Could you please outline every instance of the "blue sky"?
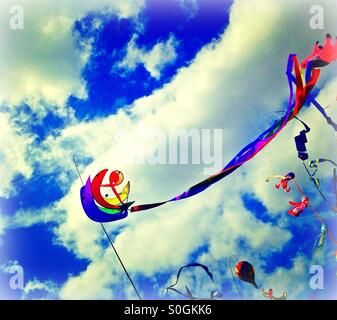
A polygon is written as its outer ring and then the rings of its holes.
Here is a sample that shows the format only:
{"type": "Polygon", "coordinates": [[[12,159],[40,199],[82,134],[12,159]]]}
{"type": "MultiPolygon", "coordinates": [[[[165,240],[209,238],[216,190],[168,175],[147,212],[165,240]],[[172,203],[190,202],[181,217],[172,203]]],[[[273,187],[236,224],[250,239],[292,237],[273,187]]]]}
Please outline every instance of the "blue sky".
{"type": "MultiPolygon", "coordinates": [[[[287,38],[287,30],[282,30],[291,3],[256,6],[256,17],[271,25],[260,30],[243,1],[203,0],[147,0],[127,3],[126,7],[113,7],[108,10],[104,4],[84,9],[60,11],[46,24],[47,46],[59,50],[48,58],[41,42],[41,58],[21,57],[17,72],[32,77],[30,90],[17,79],[15,94],[1,101],[0,114],[8,124],[8,151],[12,148],[11,142],[18,146],[15,151],[1,154],[7,167],[8,180],[0,191],[0,293],[3,298],[102,299],[134,298],[133,294],[98,225],[86,219],[79,202],[80,182],[71,160],[75,156],[84,179],[105,167],[122,170],[131,184],[137,203],[168,198],[203,178],[201,166],[130,166],[124,162],[123,146],[114,147],[117,128],[131,130],[139,126],[164,128],[225,128],[223,164],[275,120],[275,111],[283,108],[287,101],[287,87],[284,71],[287,53],[298,52],[303,55],[311,48],[314,39],[324,37],[324,31],[314,33],[302,41],[300,26],[305,25],[305,17],[297,23],[288,44],[283,40],[287,38]],[[13,263],[24,267],[26,288],[22,291],[11,290],[7,284],[11,276],[5,268],[13,263]],[[102,268],[106,274],[99,278],[102,268]]],[[[316,208],[331,226],[335,227],[335,217],[310,184],[296,155],[292,139],[303,128],[293,122],[275,143],[244,168],[205,192],[199,200],[193,199],[132,217],[107,227],[144,298],[158,298],[163,287],[171,282],[180,266],[193,261],[205,262],[215,275],[217,289],[223,292],[226,299],[239,299],[225,261],[233,254],[252,262],[256,268],[257,282],[264,286],[288,291],[291,298],[330,297],[335,285],[334,245],[328,238],[323,252],[317,257],[312,256],[313,241],[321,229],[312,212],[294,221],[286,214],[289,200],[298,200],[294,185],[290,195],[275,190],[272,183],[266,184],[263,179],[270,174],[294,170],[316,208]],[[310,266],[316,263],[323,264],[326,268],[326,290],[314,292],[308,287],[310,266]],[[291,279],[298,281],[297,289],[292,292],[291,279]],[[195,231],[187,229],[194,222],[195,231]]],[[[314,157],[333,157],[333,133],[311,106],[303,112],[303,119],[313,128],[308,146],[314,157]],[[322,144],[318,137],[323,135],[327,137],[322,144]]],[[[202,273],[189,271],[183,279],[196,294],[208,296],[213,287],[202,273]]],[[[327,71],[322,81],[329,90],[317,92],[317,100],[335,101],[330,93],[336,86],[337,80],[327,71]]],[[[330,167],[321,166],[322,187],[330,202],[334,203],[330,167]]],[[[43,12],[27,10],[26,38],[33,37],[36,30],[33,20],[37,20],[43,12]]],[[[241,283],[245,297],[262,298],[259,293],[241,283]]],[[[10,44],[8,50],[19,51],[10,44]]],[[[157,148],[155,141],[149,148],[157,148]]],[[[331,106],[331,115],[337,114],[331,106]]]]}

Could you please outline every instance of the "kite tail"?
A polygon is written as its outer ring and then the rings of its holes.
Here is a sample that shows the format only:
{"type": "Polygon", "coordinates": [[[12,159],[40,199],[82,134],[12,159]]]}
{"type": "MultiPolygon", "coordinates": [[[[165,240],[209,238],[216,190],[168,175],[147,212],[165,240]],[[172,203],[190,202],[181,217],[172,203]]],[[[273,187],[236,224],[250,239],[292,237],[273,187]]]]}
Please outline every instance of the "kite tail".
{"type": "Polygon", "coordinates": [[[288,59],[286,75],[287,75],[290,93],[289,98],[288,107],[285,115],[277,121],[268,129],[264,132],[254,141],[241,150],[222,170],[193,186],[181,194],[169,200],[161,202],[140,205],[136,205],[130,208],[131,212],[147,210],[155,208],[170,202],[182,200],[193,196],[205,190],[215,183],[232,173],[245,163],[252,159],[254,156],[270,143],[292,118],[294,118],[300,110],[309,94],[314,87],[320,75],[320,71],[316,69],[312,70],[312,74],[304,87],[299,66],[299,65],[295,54],[290,54],[288,59]],[[293,103],[294,92],[292,83],[294,80],[296,84],[296,96],[295,103],[293,103]],[[295,70],[295,78],[292,74],[293,66],[295,70]]]}
{"type": "Polygon", "coordinates": [[[194,299],[199,299],[195,297],[194,297],[186,285],[186,290],[187,294],[182,293],[180,290],[173,288],[178,284],[181,273],[184,270],[182,269],[193,267],[199,267],[203,269],[214,284],[214,281],[213,274],[212,274],[207,266],[199,263],[190,263],[190,264],[182,266],[179,270],[177,274],[175,283],[165,288],[163,288],[162,293],[163,295],[165,289],[167,294],[168,290],[171,290],[185,297],[193,300],[194,299]]]}

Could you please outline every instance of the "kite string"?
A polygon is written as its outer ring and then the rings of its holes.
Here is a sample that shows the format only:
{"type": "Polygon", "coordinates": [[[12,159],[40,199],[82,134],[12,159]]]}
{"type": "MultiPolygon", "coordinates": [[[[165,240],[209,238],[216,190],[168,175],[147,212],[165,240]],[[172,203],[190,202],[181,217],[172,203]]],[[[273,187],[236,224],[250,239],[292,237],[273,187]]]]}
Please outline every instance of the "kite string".
{"type": "Polygon", "coordinates": [[[117,257],[123,268],[131,284],[139,299],[139,300],[143,300],[142,299],[136,287],[129,274],[120,257],[115,247],[104,226],[103,223],[100,223],[101,226],[106,235],[107,238],[117,257]]]}
{"type": "MultiPolygon", "coordinates": [[[[101,226],[110,244],[122,267],[132,286],[139,300],[143,300],[142,299],[137,289],[128,272],[117,251],[114,245],[105,228],[103,224],[104,223],[100,223],[101,226]]],[[[79,171],[78,166],[74,158],[72,158],[78,175],[80,179],[83,186],[84,186],[84,184],[81,175],[79,171]]]]}
{"type": "Polygon", "coordinates": [[[297,182],[295,178],[293,180],[298,190],[303,197],[305,195],[300,187],[297,182]]]}
{"type": "MultiPolygon", "coordinates": [[[[331,240],[336,244],[337,244],[337,242],[335,238],[331,232],[327,225],[322,218],[311,204],[309,204],[309,206],[312,210],[314,212],[315,216],[322,225],[324,224],[326,226],[327,232],[331,240]]],[[[300,194],[303,196],[305,195],[304,193],[298,184],[295,178],[294,181],[294,182],[300,194]]]]}
{"type": "Polygon", "coordinates": [[[327,201],[327,200],[321,191],[319,187],[319,185],[318,187],[312,179],[314,175],[317,171],[319,169],[316,169],[316,170],[312,175],[309,171],[306,165],[305,166],[305,162],[302,162],[305,169],[310,178],[310,179],[314,184],[316,188],[324,200],[327,201]]]}
{"type": "Polygon", "coordinates": [[[74,157],[72,159],[76,169],[78,176],[79,177],[82,184],[83,186],[84,184],[83,180],[79,171],[79,169],[74,157]]]}

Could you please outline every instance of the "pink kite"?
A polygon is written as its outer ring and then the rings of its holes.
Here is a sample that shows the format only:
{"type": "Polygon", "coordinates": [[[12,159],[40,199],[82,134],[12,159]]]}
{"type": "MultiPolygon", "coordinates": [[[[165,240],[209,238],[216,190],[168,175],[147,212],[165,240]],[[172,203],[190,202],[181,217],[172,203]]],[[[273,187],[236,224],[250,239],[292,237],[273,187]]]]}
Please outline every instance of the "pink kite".
{"type": "Polygon", "coordinates": [[[302,69],[306,69],[310,61],[311,63],[312,61],[312,66],[316,68],[318,68],[323,67],[336,60],[337,58],[337,38],[336,36],[336,40],[333,44],[332,42],[331,35],[328,33],[326,36],[325,42],[324,46],[319,45],[319,41],[316,42],[313,49],[312,53],[305,59],[301,62],[301,67],[302,69]]]}
{"type": "Polygon", "coordinates": [[[289,204],[293,206],[294,208],[288,211],[288,214],[294,216],[294,217],[298,217],[301,215],[305,208],[307,208],[309,204],[309,200],[307,196],[303,196],[301,202],[295,202],[289,201],[289,204]]]}

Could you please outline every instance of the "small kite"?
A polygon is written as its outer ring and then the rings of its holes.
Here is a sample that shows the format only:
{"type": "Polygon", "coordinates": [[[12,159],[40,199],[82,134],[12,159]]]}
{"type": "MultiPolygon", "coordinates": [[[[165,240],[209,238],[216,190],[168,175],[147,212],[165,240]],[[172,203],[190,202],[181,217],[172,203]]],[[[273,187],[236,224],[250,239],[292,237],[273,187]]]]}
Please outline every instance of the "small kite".
{"type": "Polygon", "coordinates": [[[288,183],[295,178],[295,174],[293,172],[289,172],[288,174],[284,176],[282,175],[275,175],[267,178],[266,181],[267,182],[269,182],[271,178],[280,179],[279,184],[278,182],[275,186],[276,189],[280,189],[281,188],[286,192],[288,193],[291,189],[292,188],[288,187],[288,183]]]}
{"type": "Polygon", "coordinates": [[[312,53],[301,62],[301,68],[306,69],[311,62],[313,68],[320,68],[326,66],[337,59],[337,38],[336,36],[336,40],[333,45],[332,41],[331,36],[328,32],[328,34],[326,34],[325,43],[323,46],[319,45],[319,41],[316,41],[312,53]]]}
{"type": "Polygon", "coordinates": [[[306,143],[308,142],[306,134],[309,132],[310,132],[310,127],[305,123],[299,119],[295,117],[296,119],[302,123],[305,129],[300,132],[294,139],[295,140],[296,148],[298,152],[298,158],[302,160],[303,161],[309,159],[306,147],[306,143]]]}
{"type": "Polygon", "coordinates": [[[336,162],[333,161],[329,159],[325,159],[322,158],[318,159],[317,159],[309,161],[309,166],[312,168],[318,168],[319,163],[328,162],[332,164],[333,166],[337,167],[337,166],[336,162]]]}
{"type": "Polygon", "coordinates": [[[325,224],[322,224],[320,233],[317,237],[314,244],[314,250],[312,251],[316,252],[322,249],[324,245],[327,231],[327,228],[325,224]]]}
{"type": "Polygon", "coordinates": [[[287,292],[283,292],[282,296],[281,297],[277,297],[273,296],[273,289],[269,289],[268,293],[267,291],[266,293],[264,289],[262,289],[262,293],[264,297],[269,298],[271,300],[286,300],[288,295],[287,292]]]}
{"type": "Polygon", "coordinates": [[[337,167],[337,165],[335,161],[328,159],[321,158],[317,159],[311,160],[308,162],[309,167],[315,169],[311,176],[313,176],[318,172],[319,168],[319,164],[326,162],[330,163],[331,164],[335,167],[337,167]]]}
{"type": "Polygon", "coordinates": [[[304,209],[308,207],[309,205],[309,200],[307,196],[303,196],[301,202],[295,202],[289,201],[289,204],[293,206],[293,209],[289,210],[288,209],[288,214],[294,216],[294,217],[298,217],[303,213],[304,209]]]}
{"type": "Polygon", "coordinates": [[[203,269],[206,273],[210,280],[214,283],[213,275],[212,274],[207,266],[199,263],[190,263],[192,264],[185,265],[180,268],[177,274],[176,281],[176,282],[168,287],[167,287],[162,291],[166,290],[166,294],[169,290],[176,292],[180,295],[192,300],[212,300],[221,298],[222,296],[219,292],[215,291],[211,291],[210,296],[210,298],[198,298],[194,296],[186,285],[185,289],[186,287],[186,293],[184,293],[174,287],[178,284],[181,273],[183,269],[195,267],[199,267],[203,269]]]}
{"type": "Polygon", "coordinates": [[[236,275],[237,275],[240,280],[247,282],[251,284],[256,288],[258,289],[258,287],[255,281],[255,272],[253,266],[249,262],[245,261],[239,261],[241,262],[237,263],[234,270],[236,275]]]}
{"type": "Polygon", "coordinates": [[[320,180],[317,178],[315,176],[319,170],[319,164],[322,163],[326,162],[330,163],[334,166],[337,167],[337,164],[333,161],[329,159],[325,159],[321,158],[320,159],[316,159],[312,160],[309,161],[308,164],[310,168],[314,168],[314,170],[312,173],[308,173],[312,181],[313,179],[314,184],[318,187],[320,186],[320,180]]]}

